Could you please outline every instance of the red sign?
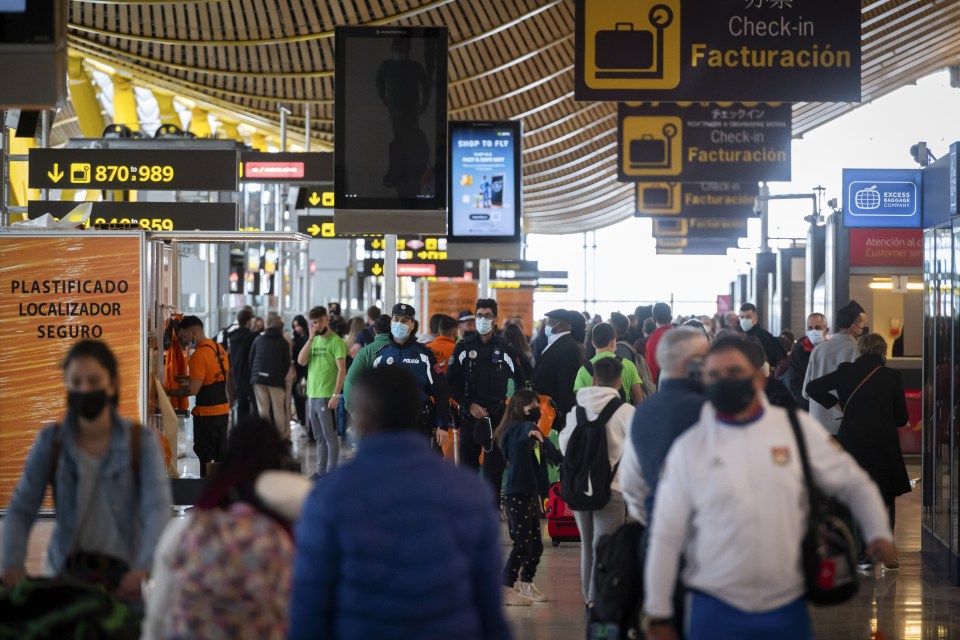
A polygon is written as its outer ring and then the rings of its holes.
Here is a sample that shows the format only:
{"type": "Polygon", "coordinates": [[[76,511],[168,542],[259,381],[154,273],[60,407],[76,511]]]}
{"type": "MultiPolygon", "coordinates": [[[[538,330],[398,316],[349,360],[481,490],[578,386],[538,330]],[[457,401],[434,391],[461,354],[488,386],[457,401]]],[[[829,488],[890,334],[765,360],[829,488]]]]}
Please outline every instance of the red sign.
{"type": "Polygon", "coordinates": [[[437,268],[436,264],[421,264],[417,263],[413,264],[406,264],[400,263],[397,267],[397,272],[398,276],[422,277],[432,277],[436,276],[437,268]]]}
{"type": "Polygon", "coordinates": [[[923,267],[923,243],[922,230],[898,229],[850,229],[850,251],[849,255],[851,267],[923,267]]]}
{"type": "Polygon", "coordinates": [[[299,179],[304,177],[305,171],[304,162],[247,162],[244,166],[244,178],[251,179],[259,178],[276,180],[277,179],[299,179]]]}

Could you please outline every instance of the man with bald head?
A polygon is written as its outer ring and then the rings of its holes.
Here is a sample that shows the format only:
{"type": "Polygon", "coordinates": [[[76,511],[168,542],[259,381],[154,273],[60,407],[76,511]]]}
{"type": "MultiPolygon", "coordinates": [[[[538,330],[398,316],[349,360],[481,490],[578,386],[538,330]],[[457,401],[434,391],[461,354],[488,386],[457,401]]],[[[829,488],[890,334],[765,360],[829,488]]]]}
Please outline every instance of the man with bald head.
{"type": "Polygon", "coordinates": [[[809,400],[803,396],[803,385],[813,349],[828,339],[829,327],[825,315],[818,312],[808,315],[805,336],[798,341],[788,360],[787,368],[781,379],[784,384],[799,407],[809,412],[809,400]]]}
{"type": "Polygon", "coordinates": [[[674,440],[697,421],[705,398],[699,378],[700,368],[710,345],[702,330],[683,327],[664,333],[658,346],[657,358],[661,366],[659,390],[639,405],[635,414],[620,470],[623,492],[630,514],[638,520],[646,522],[646,515],[652,512],[655,491],[663,462],[674,440]]]}

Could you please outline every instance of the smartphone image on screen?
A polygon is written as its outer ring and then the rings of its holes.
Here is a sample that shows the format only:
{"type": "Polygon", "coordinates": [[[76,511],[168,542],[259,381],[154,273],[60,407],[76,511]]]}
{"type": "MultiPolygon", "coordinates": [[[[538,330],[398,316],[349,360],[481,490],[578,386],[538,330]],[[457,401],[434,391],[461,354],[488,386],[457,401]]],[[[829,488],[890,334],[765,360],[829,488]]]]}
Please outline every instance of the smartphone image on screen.
{"type": "Polygon", "coordinates": [[[503,207],[503,201],[504,175],[500,174],[495,174],[492,178],[492,193],[491,204],[495,207],[503,207]]]}

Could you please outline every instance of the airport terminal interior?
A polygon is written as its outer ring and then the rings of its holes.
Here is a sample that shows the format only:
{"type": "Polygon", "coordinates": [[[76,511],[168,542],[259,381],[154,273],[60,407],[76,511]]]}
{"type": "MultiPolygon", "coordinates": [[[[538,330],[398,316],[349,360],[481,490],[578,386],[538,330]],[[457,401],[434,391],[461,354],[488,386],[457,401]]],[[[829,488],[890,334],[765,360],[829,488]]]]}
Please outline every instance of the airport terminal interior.
{"type": "Polygon", "coordinates": [[[631,638],[936,639],[960,637],[960,119],[960,0],[0,0],[0,638],[631,638]]]}

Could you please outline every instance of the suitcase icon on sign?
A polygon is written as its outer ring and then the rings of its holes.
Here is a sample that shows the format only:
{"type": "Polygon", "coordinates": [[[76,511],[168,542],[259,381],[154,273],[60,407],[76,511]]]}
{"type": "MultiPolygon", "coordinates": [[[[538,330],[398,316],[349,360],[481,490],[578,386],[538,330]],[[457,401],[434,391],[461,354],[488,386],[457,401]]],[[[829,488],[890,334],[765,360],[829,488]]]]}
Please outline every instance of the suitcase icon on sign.
{"type": "Polygon", "coordinates": [[[613,29],[598,30],[594,36],[596,77],[600,79],[664,79],[664,32],[674,21],[673,9],[664,4],[657,4],[649,11],[649,20],[652,30],[639,30],[633,22],[617,22],[613,29]]]}
{"type": "Polygon", "coordinates": [[[629,141],[629,167],[635,170],[644,169],[671,168],[673,164],[673,148],[672,141],[679,131],[674,124],[665,124],[662,130],[662,137],[656,138],[650,134],[645,134],[639,139],[629,141]]]}

